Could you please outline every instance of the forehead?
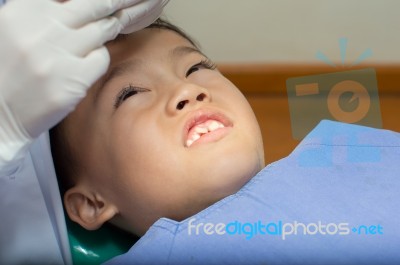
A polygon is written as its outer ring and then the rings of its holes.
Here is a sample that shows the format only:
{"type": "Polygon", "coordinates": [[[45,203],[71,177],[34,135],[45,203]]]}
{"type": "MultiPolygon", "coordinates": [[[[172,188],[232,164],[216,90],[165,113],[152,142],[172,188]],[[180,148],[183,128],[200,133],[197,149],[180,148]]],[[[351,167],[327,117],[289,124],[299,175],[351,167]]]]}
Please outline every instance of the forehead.
{"type": "Polygon", "coordinates": [[[156,57],[169,52],[172,49],[177,46],[185,46],[197,49],[191,42],[173,30],[154,28],[147,28],[137,32],[127,35],[118,38],[114,41],[109,42],[106,46],[109,51],[111,59],[110,68],[114,65],[122,62],[132,57],[136,57],[140,58],[150,56],[156,57]]]}

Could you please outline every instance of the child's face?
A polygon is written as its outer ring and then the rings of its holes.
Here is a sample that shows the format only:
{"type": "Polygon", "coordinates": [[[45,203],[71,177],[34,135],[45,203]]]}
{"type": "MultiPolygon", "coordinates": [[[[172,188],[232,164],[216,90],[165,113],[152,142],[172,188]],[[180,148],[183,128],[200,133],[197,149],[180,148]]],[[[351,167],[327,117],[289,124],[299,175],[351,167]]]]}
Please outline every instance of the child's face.
{"type": "MultiPolygon", "coordinates": [[[[264,166],[263,146],[259,127],[252,110],[241,92],[219,72],[198,64],[208,59],[184,38],[170,30],[146,29],[108,45],[112,61],[108,74],[89,91],[87,96],[65,122],[69,140],[82,168],[78,175],[77,185],[65,195],[66,205],[72,219],[86,218],[84,210],[76,206],[82,203],[84,208],[96,207],[88,215],[93,216],[104,211],[107,215],[101,221],[113,217],[111,221],[141,236],[159,217],[182,220],[203,209],[220,199],[237,191],[264,166]]],[[[97,227],[85,221],[82,225],[91,230],[97,227]]]]}

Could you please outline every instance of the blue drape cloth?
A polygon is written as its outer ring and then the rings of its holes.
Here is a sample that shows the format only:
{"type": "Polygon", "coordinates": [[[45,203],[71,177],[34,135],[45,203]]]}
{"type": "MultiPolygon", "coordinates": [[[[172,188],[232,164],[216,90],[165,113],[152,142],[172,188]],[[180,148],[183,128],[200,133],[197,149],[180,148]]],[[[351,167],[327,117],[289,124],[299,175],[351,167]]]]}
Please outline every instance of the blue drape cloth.
{"type": "Polygon", "coordinates": [[[138,242],[125,254],[111,260],[106,264],[286,264],[400,264],[400,134],[389,131],[328,121],[322,121],[300,144],[289,156],[268,166],[260,172],[237,193],[225,198],[186,220],[178,222],[165,218],[158,220],[138,242]]]}

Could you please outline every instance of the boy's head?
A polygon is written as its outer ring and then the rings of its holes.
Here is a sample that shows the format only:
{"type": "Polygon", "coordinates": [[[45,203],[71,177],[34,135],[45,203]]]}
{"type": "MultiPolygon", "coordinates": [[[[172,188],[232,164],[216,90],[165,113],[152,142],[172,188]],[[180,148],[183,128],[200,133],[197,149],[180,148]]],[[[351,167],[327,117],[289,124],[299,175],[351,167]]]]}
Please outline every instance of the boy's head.
{"type": "Polygon", "coordinates": [[[108,71],[88,92],[86,97],[64,121],[51,131],[53,155],[58,175],[68,182],[64,198],[65,208],[70,218],[87,229],[96,229],[107,221],[141,236],[160,217],[182,220],[196,213],[222,198],[236,192],[264,166],[263,147],[259,126],[249,104],[239,90],[218,71],[210,60],[185,35],[167,23],[158,21],[147,28],[106,44],[111,56],[111,63],[108,71]]]}

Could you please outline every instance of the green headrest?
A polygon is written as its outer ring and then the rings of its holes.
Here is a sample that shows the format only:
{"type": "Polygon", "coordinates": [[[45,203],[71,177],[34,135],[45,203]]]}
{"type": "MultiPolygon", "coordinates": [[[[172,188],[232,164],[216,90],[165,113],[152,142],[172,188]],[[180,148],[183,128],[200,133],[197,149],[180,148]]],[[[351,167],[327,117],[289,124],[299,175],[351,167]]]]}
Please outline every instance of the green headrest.
{"type": "Polygon", "coordinates": [[[95,231],[90,231],[86,230],[66,217],[67,228],[72,257],[74,265],[95,265],[100,264],[116,256],[127,252],[138,239],[138,238],[109,224],[105,224],[99,229],[95,231]]]}

